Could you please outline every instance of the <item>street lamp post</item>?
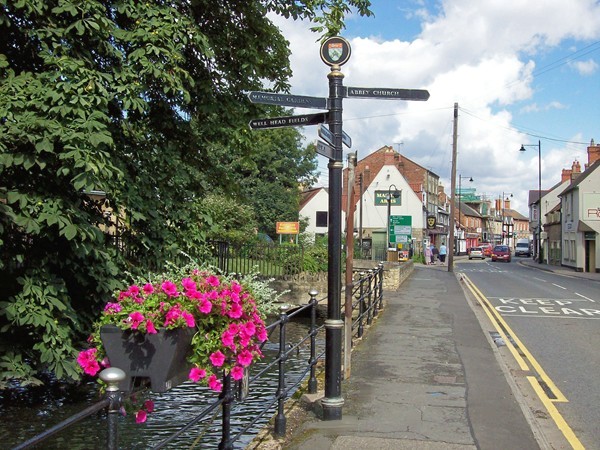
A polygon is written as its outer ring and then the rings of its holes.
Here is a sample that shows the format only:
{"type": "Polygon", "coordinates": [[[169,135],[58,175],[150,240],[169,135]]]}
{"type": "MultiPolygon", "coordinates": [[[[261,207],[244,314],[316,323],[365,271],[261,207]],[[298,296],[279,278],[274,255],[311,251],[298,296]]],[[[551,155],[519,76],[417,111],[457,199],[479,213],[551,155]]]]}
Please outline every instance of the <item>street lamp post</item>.
{"type": "Polygon", "coordinates": [[[388,252],[391,245],[390,227],[391,209],[392,195],[394,198],[400,198],[401,193],[393,183],[388,189],[387,200],[387,238],[388,252]],[[395,189],[392,193],[392,186],[395,189]]]}
{"type": "Polygon", "coordinates": [[[460,255],[460,247],[461,235],[460,231],[461,223],[461,199],[462,195],[461,186],[461,182],[463,178],[468,179],[469,183],[474,181],[472,177],[467,176],[463,176],[459,174],[459,178],[458,201],[458,221],[457,246],[456,253],[460,255]]]}
{"type": "MultiPolygon", "coordinates": [[[[537,244],[537,253],[538,263],[540,264],[543,262],[541,252],[541,234],[542,230],[541,213],[542,213],[541,208],[542,204],[541,199],[541,142],[542,141],[538,140],[538,182],[538,221],[537,244]]],[[[536,144],[524,145],[522,144],[520,149],[521,153],[526,151],[525,147],[534,147],[536,144]]]]}
{"type": "Polygon", "coordinates": [[[508,193],[502,192],[501,207],[502,226],[501,230],[502,234],[502,239],[501,243],[504,244],[504,235],[505,209],[505,200],[506,196],[510,195],[510,197],[514,197],[512,193],[508,193]]]}

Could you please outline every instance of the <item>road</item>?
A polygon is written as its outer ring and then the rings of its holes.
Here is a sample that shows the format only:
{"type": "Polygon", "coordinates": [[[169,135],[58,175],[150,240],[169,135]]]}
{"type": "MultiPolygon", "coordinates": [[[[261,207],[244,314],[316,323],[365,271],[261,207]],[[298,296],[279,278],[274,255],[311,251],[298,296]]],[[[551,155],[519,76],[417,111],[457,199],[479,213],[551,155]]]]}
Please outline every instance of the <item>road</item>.
{"type": "MultiPolygon", "coordinates": [[[[535,374],[545,390],[550,408],[556,407],[556,414],[550,414],[560,428],[562,418],[569,431],[564,435],[573,447],[591,450],[600,450],[600,383],[598,383],[600,363],[600,282],[546,272],[521,265],[517,257],[510,263],[483,261],[458,261],[455,272],[462,272],[475,287],[484,302],[488,302],[491,313],[501,317],[496,321],[508,330],[507,335],[523,357],[522,368],[535,374]]],[[[519,361],[519,354],[514,357],[519,361]]]]}

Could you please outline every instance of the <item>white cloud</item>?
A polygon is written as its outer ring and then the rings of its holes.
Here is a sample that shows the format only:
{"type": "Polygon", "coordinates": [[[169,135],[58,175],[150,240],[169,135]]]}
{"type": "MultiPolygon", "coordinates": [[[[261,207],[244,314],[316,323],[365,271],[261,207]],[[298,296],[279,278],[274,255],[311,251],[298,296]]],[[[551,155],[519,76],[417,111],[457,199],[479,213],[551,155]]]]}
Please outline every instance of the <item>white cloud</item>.
{"type": "MultiPolygon", "coordinates": [[[[518,153],[521,143],[529,143],[529,138],[512,125],[513,113],[541,113],[545,111],[566,109],[564,105],[547,92],[539,92],[535,85],[536,54],[545,54],[568,39],[596,39],[600,34],[600,5],[592,0],[542,0],[534,2],[515,0],[481,2],[474,0],[443,0],[439,11],[414,10],[424,22],[421,34],[410,41],[363,37],[349,38],[352,49],[351,59],[342,68],[345,86],[427,89],[431,96],[427,102],[344,99],[344,129],[352,138],[360,159],[383,146],[402,142],[401,153],[438,174],[443,180],[448,193],[451,157],[453,105],[459,103],[457,171],[475,178],[473,186],[492,197],[507,188],[516,191],[512,207],[526,213],[527,189],[537,189],[537,177],[532,177],[532,170],[537,171],[537,152],[518,153]],[[519,103],[530,100],[526,107],[519,103]]],[[[273,18],[291,44],[293,76],[292,93],[303,95],[328,96],[327,68],[320,59],[317,36],[310,33],[308,24],[273,18]]],[[[570,167],[573,158],[565,158],[565,146],[543,144],[543,187],[559,181],[561,168],[570,167]]],[[[591,73],[598,68],[592,60],[572,64],[581,73],[591,73]]],[[[585,146],[578,145],[575,155],[585,161],[585,146]]],[[[304,130],[309,139],[316,139],[316,129],[308,127],[304,130]]],[[[377,19],[353,18],[353,20],[373,20],[373,35],[377,35],[377,19]]],[[[553,125],[545,124],[543,129],[562,135],[553,125]]],[[[398,12],[398,21],[404,20],[407,11],[398,12]]]]}
{"type": "Polygon", "coordinates": [[[589,76],[595,73],[598,68],[598,64],[593,60],[592,59],[585,61],[581,61],[569,62],[569,66],[573,68],[580,74],[584,76],[589,76]]]}

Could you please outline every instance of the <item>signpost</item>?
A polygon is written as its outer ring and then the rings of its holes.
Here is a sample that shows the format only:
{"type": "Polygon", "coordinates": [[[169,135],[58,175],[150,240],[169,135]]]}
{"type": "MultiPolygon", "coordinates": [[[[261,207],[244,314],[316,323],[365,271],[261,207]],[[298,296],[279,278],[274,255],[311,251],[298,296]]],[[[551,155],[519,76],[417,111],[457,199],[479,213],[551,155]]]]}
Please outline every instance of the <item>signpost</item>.
{"type": "MultiPolygon", "coordinates": [[[[290,126],[319,125],[318,135],[328,143],[317,141],[317,153],[329,158],[329,204],[328,249],[327,318],[325,322],[325,393],[321,402],[324,420],[340,420],[342,416],[342,408],[344,400],[341,394],[342,375],[341,366],[344,322],[341,318],[341,254],[342,242],[341,211],[343,155],[342,146],[352,147],[352,140],[342,129],[342,98],[405,100],[426,101],[429,97],[428,91],[409,89],[344,87],[341,66],[347,62],[351,55],[351,46],[343,37],[335,36],[324,40],[320,49],[320,55],[323,62],[331,68],[328,78],[329,82],[329,95],[328,99],[253,91],[247,96],[251,102],[296,107],[327,109],[327,113],[265,119],[250,120],[250,129],[257,130],[290,126]],[[327,123],[328,127],[322,126],[327,123]]],[[[406,228],[409,224],[399,223],[392,228],[390,223],[390,236],[394,236],[394,242],[411,242],[411,232],[406,228]]]]}

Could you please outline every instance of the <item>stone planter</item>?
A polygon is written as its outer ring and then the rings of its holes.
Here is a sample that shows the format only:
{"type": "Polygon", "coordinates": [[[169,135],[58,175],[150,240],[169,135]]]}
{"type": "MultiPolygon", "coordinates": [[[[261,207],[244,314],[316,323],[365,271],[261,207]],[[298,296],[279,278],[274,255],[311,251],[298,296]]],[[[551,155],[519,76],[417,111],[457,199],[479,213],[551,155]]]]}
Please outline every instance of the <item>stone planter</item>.
{"type": "Polygon", "coordinates": [[[124,331],[113,325],[105,325],[101,327],[100,336],[111,366],[122,369],[126,374],[126,379],[119,384],[119,389],[127,392],[132,389],[133,378],[149,378],[152,392],[160,393],[165,392],[187,380],[190,368],[186,360],[191,346],[191,342],[196,330],[195,328],[183,328],[171,330],[160,329],[157,334],[147,334],[129,330],[124,331]]]}

